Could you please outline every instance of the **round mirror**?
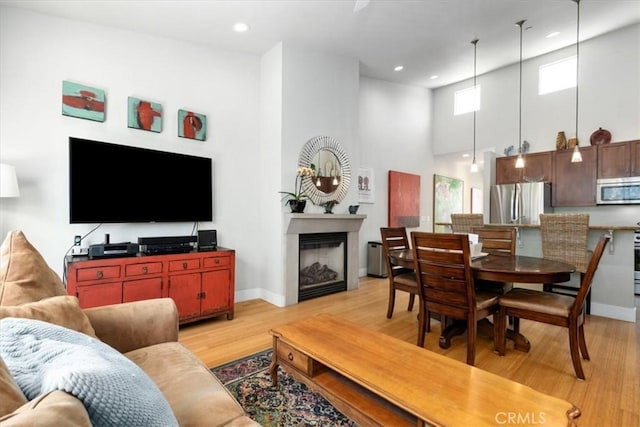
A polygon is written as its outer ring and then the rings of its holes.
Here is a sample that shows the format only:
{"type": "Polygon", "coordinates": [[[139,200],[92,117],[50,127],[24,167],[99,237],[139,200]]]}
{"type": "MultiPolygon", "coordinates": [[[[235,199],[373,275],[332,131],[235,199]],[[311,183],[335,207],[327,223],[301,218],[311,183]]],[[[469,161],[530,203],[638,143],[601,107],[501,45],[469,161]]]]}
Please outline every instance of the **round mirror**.
{"type": "Polygon", "coordinates": [[[299,166],[315,169],[316,177],[304,177],[302,182],[303,190],[314,204],[321,205],[330,201],[341,202],[348,192],[351,174],[349,161],[343,148],[335,139],[327,136],[317,136],[308,141],[304,146],[300,155],[299,166]]]}

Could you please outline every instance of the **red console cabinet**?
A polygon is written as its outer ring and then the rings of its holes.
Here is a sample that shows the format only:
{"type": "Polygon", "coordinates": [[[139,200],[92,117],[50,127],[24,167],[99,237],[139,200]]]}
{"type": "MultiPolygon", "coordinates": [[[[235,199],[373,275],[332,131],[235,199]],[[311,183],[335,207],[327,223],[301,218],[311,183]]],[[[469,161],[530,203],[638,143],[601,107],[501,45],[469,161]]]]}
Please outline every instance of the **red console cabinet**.
{"type": "Polygon", "coordinates": [[[94,259],[71,257],[67,257],[66,270],[67,293],[78,297],[81,307],[86,308],[153,298],[170,297],[176,302],[181,324],[215,316],[226,315],[230,321],[234,316],[235,250],[220,248],[216,251],[158,255],[139,255],[135,257],[109,258],[94,259]]]}

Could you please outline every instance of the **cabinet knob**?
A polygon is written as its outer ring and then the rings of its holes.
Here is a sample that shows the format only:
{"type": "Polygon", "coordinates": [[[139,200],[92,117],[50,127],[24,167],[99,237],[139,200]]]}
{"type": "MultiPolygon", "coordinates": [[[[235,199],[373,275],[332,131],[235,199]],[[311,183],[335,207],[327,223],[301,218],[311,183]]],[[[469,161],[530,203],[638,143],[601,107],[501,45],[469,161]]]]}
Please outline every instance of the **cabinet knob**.
{"type": "Polygon", "coordinates": [[[148,269],[146,266],[142,268],[142,272],[143,274],[147,274],[148,273],[148,269]]]}
{"type": "Polygon", "coordinates": [[[289,361],[293,361],[294,357],[292,353],[290,352],[289,352],[287,357],[289,361]]]}
{"type": "Polygon", "coordinates": [[[220,259],[216,258],[215,257],[214,262],[215,264],[219,264],[220,263],[220,259]]]}
{"type": "Polygon", "coordinates": [[[103,277],[103,273],[102,271],[98,271],[97,273],[97,277],[98,279],[102,279],[103,277]]]}
{"type": "Polygon", "coordinates": [[[183,269],[187,269],[187,263],[185,262],[184,261],[182,265],[183,269]]]}

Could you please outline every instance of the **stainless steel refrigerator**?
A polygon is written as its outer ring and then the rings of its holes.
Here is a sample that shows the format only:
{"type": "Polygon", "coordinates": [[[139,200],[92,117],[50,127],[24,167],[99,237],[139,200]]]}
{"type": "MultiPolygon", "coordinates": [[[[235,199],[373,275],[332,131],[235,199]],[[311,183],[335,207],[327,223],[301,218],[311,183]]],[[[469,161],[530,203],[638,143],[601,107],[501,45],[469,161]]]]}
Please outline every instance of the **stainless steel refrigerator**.
{"type": "Polygon", "coordinates": [[[544,182],[537,182],[533,183],[525,183],[498,185],[491,187],[490,196],[491,200],[490,207],[490,223],[499,224],[539,224],[539,214],[553,212],[551,205],[551,187],[550,183],[544,182]]]}

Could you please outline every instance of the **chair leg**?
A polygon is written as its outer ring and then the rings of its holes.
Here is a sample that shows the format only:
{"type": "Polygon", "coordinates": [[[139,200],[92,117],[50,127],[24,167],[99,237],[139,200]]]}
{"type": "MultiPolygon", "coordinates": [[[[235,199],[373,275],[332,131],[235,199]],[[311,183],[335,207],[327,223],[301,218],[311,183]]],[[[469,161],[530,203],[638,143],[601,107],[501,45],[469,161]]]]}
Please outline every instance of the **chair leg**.
{"type": "Polygon", "coordinates": [[[387,319],[391,319],[393,314],[395,301],[395,288],[392,286],[390,286],[389,291],[389,298],[388,302],[387,319]]]}
{"type": "Polygon", "coordinates": [[[569,340],[571,357],[576,375],[578,379],[585,380],[585,376],[581,364],[579,350],[578,326],[573,321],[569,326],[569,340]]]}
{"type": "Polygon", "coordinates": [[[408,307],[408,311],[412,311],[414,304],[415,298],[415,294],[411,293],[409,299],[408,307]]]}
{"type": "Polygon", "coordinates": [[[426,311],[426,333],[431,332],[431,313],[430,311],[426,311]]]}
{"type": "Polygon", "coordinates": [[[425,307],[421,298],[419,301],[418,325],[417,347],[424,347],[425,340],[425,336],[427,327],[427,321],[428,323],[427,317],[429,313],[425,308],[425,307]]]}
{"type": "Polygon", "coordinates": [[[587,348],[584,333],[584,324],[581,324],[578,328],[578,335],[580,351],[582,358],[586,360],[590,360],[590,359],[587,348]]]}
{"type": "Polygon", "coordinates": [[[466,363],[469,365],[474,366],[475,362],[475,353],[477,330],[477,320],[473,317],[469,317],[467,320],[467,356],[466,363]]]}
{"type": "Polygon", "coordinates": [[[506,311],[502,306],[494,316],[494,346],[499,356],[505,356],[506,338],[506,311]]]}

